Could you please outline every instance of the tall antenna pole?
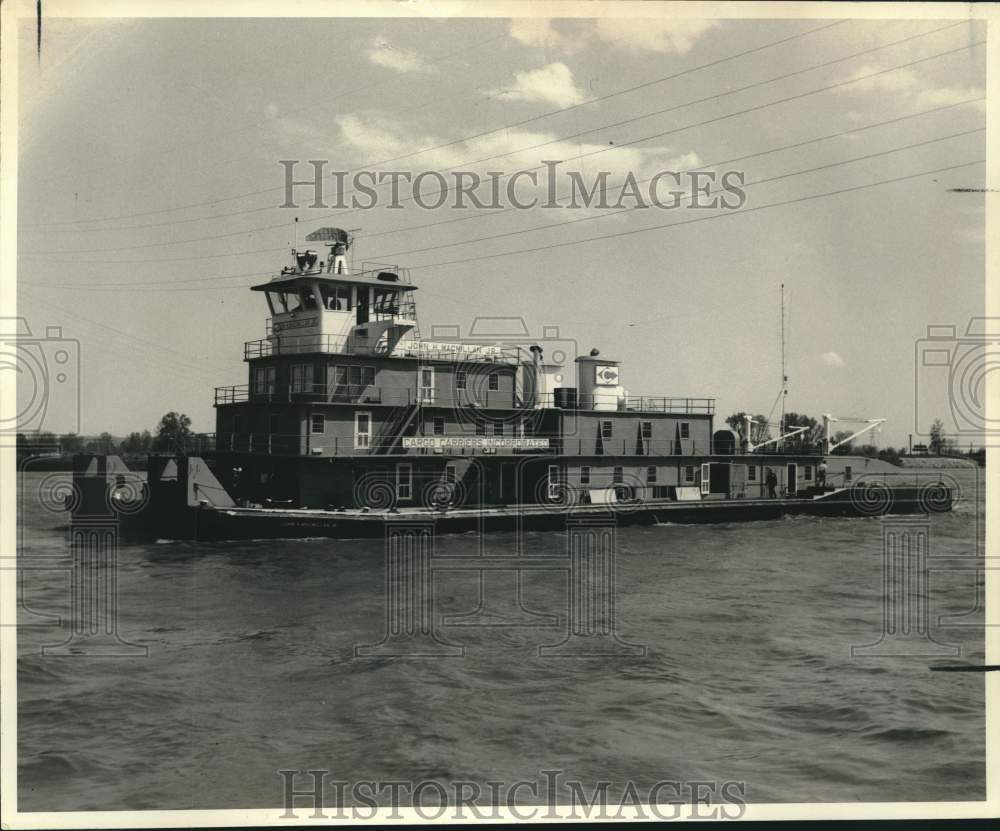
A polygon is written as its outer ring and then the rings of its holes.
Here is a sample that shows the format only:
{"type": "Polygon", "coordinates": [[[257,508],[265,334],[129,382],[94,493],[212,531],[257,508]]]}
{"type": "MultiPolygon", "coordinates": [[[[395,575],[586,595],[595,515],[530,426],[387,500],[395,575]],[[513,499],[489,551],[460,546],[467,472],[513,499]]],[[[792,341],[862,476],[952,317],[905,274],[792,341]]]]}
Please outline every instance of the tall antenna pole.
{"type": "Polygon", "coordinates": [[[355,249],[356,233],[362,230],[362,228],[356,228],[352,229],[348,229],[350,262],[350,269],[353,274],[355,270],[355,249]]]}
{"type": "Polygon", "coordinates": [[[783,435],[785,431],[785,423],[784,425],[786,398],[788,391],[788,379],[786,367],[785,317],[784,290],[783,282],[780,287],[780,321],[781,331],[780,335],[782,387],[779,426],[779,435],[783,435]]]}

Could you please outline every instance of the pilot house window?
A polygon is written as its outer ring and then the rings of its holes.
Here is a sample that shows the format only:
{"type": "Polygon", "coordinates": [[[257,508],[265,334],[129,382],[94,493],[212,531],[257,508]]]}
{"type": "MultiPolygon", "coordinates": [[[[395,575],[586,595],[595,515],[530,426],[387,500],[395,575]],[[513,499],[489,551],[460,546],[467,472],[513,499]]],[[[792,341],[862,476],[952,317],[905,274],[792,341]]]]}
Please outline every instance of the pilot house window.
{"type": "Polygon", "coordinates": [[[681,439],[690,439],[690,422],[681,422],[679,427],[680,431],[680,435],[681,439]]]}
{"type": "Polygon", "coordinates": [[[347,286],[333,286],[321,285],[321,293],[324,307],[328,310],[337,311],[347,311],[351,310],[350,288],[347,286]]]}
{"type": "Polygon", "coordinates": [[[276,367],[272,366],[256,367],[254,371],[254,393],[258,395],[273,395],[276,391],[276,367]]]}
{"type": "Polygon", "coordinates": [[[291,367],[291,392],[295,393],[308,392],[312,390],[313,380],[313,368],[312,364],[293,364],[291,367]]]}
{"type": "Polygon", "coordinates": [[[499,384],[499,375],[496,373],[491,373],[488,377],[488,391],[498,391],[500,387],[499,384]]]}
{"type": "Polygon", "coordinates": [[[362,388],[374,385],[375,381],[375,371],[374,367],[368,366],[334,366],[335,374],[335,383],[336,387],[348,387],[362,388]]]}

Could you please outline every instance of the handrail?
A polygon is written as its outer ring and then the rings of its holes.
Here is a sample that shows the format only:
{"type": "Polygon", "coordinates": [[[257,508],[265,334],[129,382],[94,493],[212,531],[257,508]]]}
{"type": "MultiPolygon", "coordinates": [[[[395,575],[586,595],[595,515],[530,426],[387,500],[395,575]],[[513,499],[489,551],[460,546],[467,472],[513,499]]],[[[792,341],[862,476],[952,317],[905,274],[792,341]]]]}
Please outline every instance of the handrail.
{"type": "Polygon", "coordinates": [[[588,412],[622,412],[697,415],[709,415],[715,413],[715,400],[710,398],[682,398],[638,396],[610,400],[601,394],[578,397],[569,401],[550,393],[528,395],[525,404],[517,407],[512,390],[427,389],[414,387],[385,387],[378,385],[363,385],[314,383],[303,387],[255,391],[247,384],[215,387],[215,404],[232,404],[252,401],[285,402],[308,400],[329,403],[367,403],[400,406],[419,401],[424,404],[465,409],[491,408],[520,410],[526,412],[547,408],[588,412]]]}
{"type": "MultiPolygon", "coordinates": [[[[524,350],[516,346],[497,346],[485,343],[461,343],[449,344],[417,340],[398,341],[390,350],[384,341],[373,343],[357,336],[318,334],[295,334],[268,335],[264,338],[244,342],[244,361],[276,355],[313,354],[313,353],[397,357],[410,357],[427,360],[462,362],[516,364],[529,361],[524,350]]],[[[405,316],[374,310],[372,319],[413,319],[405,316]]]]}

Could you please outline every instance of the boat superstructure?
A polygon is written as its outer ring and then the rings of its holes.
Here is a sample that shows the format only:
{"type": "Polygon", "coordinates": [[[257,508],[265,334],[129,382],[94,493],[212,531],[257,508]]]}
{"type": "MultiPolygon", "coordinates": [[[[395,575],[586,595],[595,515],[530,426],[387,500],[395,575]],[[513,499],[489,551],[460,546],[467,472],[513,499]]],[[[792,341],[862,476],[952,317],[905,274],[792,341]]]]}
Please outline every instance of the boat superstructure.
{"type": "MultiPolygon", "coordinates": [[[[269,281],[250,287],[267,301],[268,314],[263,337],[244,343],[245,383],[215,388],[216,431],[187,453],[151,458],[149,472],[150,514],[176,529],[224,525],[223,536],[260,535],[265,522],[277,529],[324,528],[330,533],[371,527],[372,514],[436,511],[457,523],[466,512],[545,518],[566,511],[612,508],[635,520],[656,518],[674,512],[697,521],[764,517],[791,512],[850,513],[859,469],[839,457],[826,457],[827,443],[798,439],[755,447],[749,443],[750,430],[716,429],[714,398],[634,393],[626,389],[622,364],[592,348],[581,350],[553,326],[532,337],[517,319],[481,318],[467,331],[440,326],[422,338],[416,308],[417,287],[404,267],[381,264],[346,265],[350,236],[337,228],[320,228],[305,239],[330,248],[325,258],[316,249],[293,250],[291,262],[269,281]]],[[[113,475],[86,458],[81,460],[78,479],[113,475]]],[[[895,508],[918,499],[896,489],[895,508]]]]}

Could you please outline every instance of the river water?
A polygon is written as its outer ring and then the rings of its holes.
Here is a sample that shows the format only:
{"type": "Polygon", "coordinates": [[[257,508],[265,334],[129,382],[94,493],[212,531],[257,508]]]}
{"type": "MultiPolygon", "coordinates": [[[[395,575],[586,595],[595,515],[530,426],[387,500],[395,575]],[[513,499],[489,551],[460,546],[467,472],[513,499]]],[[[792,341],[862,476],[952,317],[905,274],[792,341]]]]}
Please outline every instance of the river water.
{"type": "MultiPolygon", "coordinates": [[[[118,553],[118,634],[148,654],[112,657],[43,655],[40,648],[67,640],[70,616],[66,519],[43,508],[37,492],[54,486],[53,475],[22,474],[21,552],[24,580],[18,650],[18,795],[20,810],[281,808],[281,769],[324,769],[341,780],[538,780],[543,769],[586,783],[610,780],[613,794],[631,781],[641,790],[660,780],[739,781],[749,802],[963,800],[985,798],[984,681],[982,673],[929,671],[933,665],[983,662],[983,616],[976,608],[977,520],[983,509],[974,471],[950,471],[965,491],[954,512],[931,517],[930,644],[921,656],[853,656],[850,648],[878,641],[882,630],[882,537],[892,519],[801,519],[729,525],[628,527],[617,529],[617,629],[621,642],[645,647],[645,654],[567,658],[540,654],[538,647],[566,637],[567,574],[557,569],[522,573],[523,604],[531,626],[441,625],[441,617],[475,610],[480,577],[474,572],[436,569],[434,610],[440,640],[464,647],[464,656],[355,658],[355,646],[378,642],[386,631],[383,542],[330,540],[121,544],[118,553]]],[[[515,535],[498,533],[482,543],[473,535],[438,537],[434,557],[512,554],[515,535]]],[[[523,551],[529,556],[564,556],[566,534],[527,534],[523,551]]],[[[487,576],[486,595],[502,605],[514,588],[512,572],[487,576]]]]}

